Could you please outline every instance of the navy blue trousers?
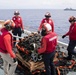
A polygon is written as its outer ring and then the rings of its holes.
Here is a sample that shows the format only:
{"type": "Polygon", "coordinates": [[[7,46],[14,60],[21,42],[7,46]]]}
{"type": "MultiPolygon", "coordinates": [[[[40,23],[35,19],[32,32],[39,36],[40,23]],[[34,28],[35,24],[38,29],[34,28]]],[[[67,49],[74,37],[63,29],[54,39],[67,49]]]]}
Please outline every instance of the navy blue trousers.
{"type": "MultiPolygon", "coordinates": [[[[17,34],[20,38],[21,36],[22,32],[20,27],[18,28],[14,28],[12,32],[13,34],[13,35],[17,36],[17,34]]],[[[13,40],[16,41],[16,37],[14,37],[13,40]]],[[[14,42],[14,46],[16,43],[17,42],[14,42]]],[[[20,40],[22,39],[18,39],[20,40]]]]}
{"type": "Polygon", "coordinates": [[[69,44],[67,48],[68,52],[68,56],[71,60],[72,56],[72,55],[76,55],[76,51],[74,51],[74,49],[76,45],[76,40],[71,40],[70,39],[69,44]]]}
{"type": "Polygon", "coordinates": [[[45,65],[46,75],[56,75],[56,71],[55,66],[53,62],[54,56],[55,56],[55,52],[53,52],[51,53],[43,54],[43,58],[44,64],[45,65]]]}

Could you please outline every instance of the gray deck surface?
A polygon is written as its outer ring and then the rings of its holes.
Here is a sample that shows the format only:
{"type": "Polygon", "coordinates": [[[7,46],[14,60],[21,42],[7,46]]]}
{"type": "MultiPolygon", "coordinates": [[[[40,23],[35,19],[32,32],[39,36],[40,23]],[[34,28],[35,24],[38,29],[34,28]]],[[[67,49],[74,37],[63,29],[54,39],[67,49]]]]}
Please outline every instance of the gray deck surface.
{"type": "Polygon", "coordinates": [[[66,75],[76,75],[76,72],[70,72],[66,75]]]}
{"type": "MultiPolygon", "coordinates": [[[[0,75],[4,75],[4,72],[1,68],[0,71],[0,75]]],[[[16,74],[12,74],[15,75],[20,75],[18,74],[14,73],[16,74]]]]}

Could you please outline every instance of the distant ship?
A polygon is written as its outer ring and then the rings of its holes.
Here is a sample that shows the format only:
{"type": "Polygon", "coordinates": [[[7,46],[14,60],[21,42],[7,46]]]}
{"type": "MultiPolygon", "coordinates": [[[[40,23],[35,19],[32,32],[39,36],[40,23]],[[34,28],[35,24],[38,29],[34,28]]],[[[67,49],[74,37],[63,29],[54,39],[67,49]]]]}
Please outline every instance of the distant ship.
{"type": "Polygon", "coordinates": [[[76,11],[76,9],[68,8],[63,9],[66,11],[76,11]]]}

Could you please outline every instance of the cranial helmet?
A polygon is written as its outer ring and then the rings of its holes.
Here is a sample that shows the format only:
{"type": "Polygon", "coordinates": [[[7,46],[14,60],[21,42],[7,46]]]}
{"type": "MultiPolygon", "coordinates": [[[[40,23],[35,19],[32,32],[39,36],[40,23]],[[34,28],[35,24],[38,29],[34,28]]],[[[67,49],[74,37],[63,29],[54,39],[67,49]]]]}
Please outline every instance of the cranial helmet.
{"type": "Polygon", "coordinates": [[[76,20],[76,18],[73,16],[72,15],[69,19],[69,22],[75,22],[76,20]]]}
{"type": "Polygon", "coordinates": [[[20,14],[19,11],[16,11],[15,10],[14,15],[19,15],[20,14]]]}
{"type": "Polygon", "coordinates": [[[48,23],[43,23],[43,28],[47,31],[51,31],[52,29],[51,25],[48,23]]]}
{"type": "Polygon", "coordinates": [[[8,26],[13,28],[14,26],[15,28],[15,22],[14,24],[13,20],[7,20],[4,22],[4,26],[8,26]]]}
{"type": "Polygon", "coordinates": [[[49,23],[43,23],[42,28],[41,35],[44,36],[48,34],[52,29],[49,23]]]}
{"type": "Polygon", "coordinates": [[[45,15],[45,17],[51,17],[51,15],[48,11],[45,15]]]}

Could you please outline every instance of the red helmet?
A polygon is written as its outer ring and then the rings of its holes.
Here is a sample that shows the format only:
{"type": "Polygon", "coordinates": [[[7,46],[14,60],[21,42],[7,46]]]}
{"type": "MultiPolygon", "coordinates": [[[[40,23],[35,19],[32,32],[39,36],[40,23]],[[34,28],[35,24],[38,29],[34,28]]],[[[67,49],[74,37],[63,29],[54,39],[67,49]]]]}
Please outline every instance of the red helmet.
{"type": "Polygon", "coordinates": [[[48,11],[45,15],[45,17],[51,17],[51,15],[48,11]]]}
{"type": "Polygon", "coordinates": [[[19,15],[20,14],[19,11],[16,11],[15,10],[14,15],[19,15]]]}
{"type": "Polygon", "coordinates": [[[75,22],[76,20],[76,18],[73,16],[72,15],[69,19],[69,22],[75,22]]]}

